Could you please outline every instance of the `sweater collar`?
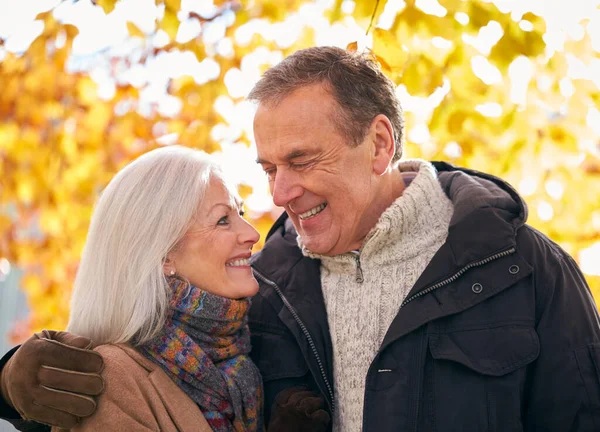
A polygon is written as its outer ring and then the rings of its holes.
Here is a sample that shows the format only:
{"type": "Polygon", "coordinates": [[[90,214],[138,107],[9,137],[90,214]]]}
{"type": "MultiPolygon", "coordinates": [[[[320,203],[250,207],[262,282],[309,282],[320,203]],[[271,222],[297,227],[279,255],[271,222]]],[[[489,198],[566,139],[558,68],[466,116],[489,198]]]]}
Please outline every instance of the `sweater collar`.
{"type": "MultiPolygon", "coordinates": [[[[392,257],[389,253],[382,254],[381,251],[388,251],[396,245],[408,242],[417,246],[411,250],[418,250],[427,246],[431,239],[423,234],[441,229],[447,231],[448,224],[452,215],[452,204],[442,189],[438,181],[437,172],[433,165],[423,160],[415,159],[401,162],[397,167],[402,173],[415,172],[415,176],[401,196],[394,201],[382,214],[378,221],[365,238],[360,250],[331,257],[313,253],[304,246],[300,235],[297,240],[303,254],[311,258],[320,259],[326,267],[336,262],[341,263],[354,263],[358,252],[361,261],[374,260],[379,264],[385,264],[381,261],[383,256],[392,257]]],[[[413,257],[403,255],[402,247],[393,254],[394,259],[408,259],[413,257]]]]}

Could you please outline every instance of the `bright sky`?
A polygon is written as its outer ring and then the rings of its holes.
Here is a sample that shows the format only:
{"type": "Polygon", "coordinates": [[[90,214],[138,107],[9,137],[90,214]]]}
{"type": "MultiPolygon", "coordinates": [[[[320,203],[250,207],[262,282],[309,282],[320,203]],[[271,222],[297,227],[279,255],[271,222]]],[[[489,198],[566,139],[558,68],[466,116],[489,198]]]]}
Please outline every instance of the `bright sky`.
{"type": "MultiPolygon", "coordinates": [[[[133,21],[142,31],[153,32],[155,17],[163,13],[153,0],[123,0],[109,16],[88,0],[63,2],[54,12],[58,19],[75,25],[81,30],[74,43],[71,67],[87,69],[98,84],[100,95],[109,98],[114,93],[114,84],[107,71],[106,57],[100,54],[109,48],[112,53],[128,53],[141,44],[141,40],[129,37],[125,21],[133,21]]],[[[213,136],[222,143],[222,151],[218,156],[232,177],[253,187],[254,192],[246,202],[250,210],[258,213],[271,210],[272,204],[265,176],[255,162],[256,155],[254,144],[250,148],[235,143],[243,131],[251,137],[254,107],[247,103],[234,103],[230,97],[244,97],[259,77],[259,65],[266,63],[274,64],[281,60],[281,54],[258,48],[243,60],[241,68],[228,71],[225,81],[230,95],[224,95],[217,100],[215,108],[228,122],[214,127],[213,136]]],[[[334,0],[315,0],[289,16],[285,23],[270,24],[263,20],[254,20],[240,27],[234,35],[236,44],[246,44],[256,32],[284,47],[290,46],[307,26],[314,29],[317,44],[344,46],[358,39],[359,45],[370,46],[371,40],[349,15],[332,25],[323,16],[323,11],[332,6],[334,0]]],[[[592,38],[594,48],[600,52],[600,0],[494,0],[495,4],[503,11],[512,13],[516,19],[529,10],[545,18],[547,25],[546,42],[551,50],[560,50],[566,38],[581,39],[586,31],[592,38]],[[585,28],[578,22],[584,17],[591,20],[585,28]]],[[[177,98],[164,94],[168,79],[190,74],[199,84],[218,76],[220,66],[209,58],[199,63],[191,53],[162,55],[150,61],[146,67],[136,67],[124,72],[120,78],[137,86],[146,86],[141,93],[141,105],[157,102],[164,115],[177,114],[181,104],[177,98]]],[[[33,20],[38,13],[60,4],[59,0],[0,0],[0,37],[6,39],[5,51],[23,52],[42,30],[43,24],[33,20]]],[[[416,121],[408,132],[412,141],[426,145],[430,138],[425,121],[450,87],[445,85],[428,98],[411,97],[401,85],[397,90],[405,110],[415,113],[416,121]]],[[[503,33],[498,22],[492,22],[476,36],[465,40],[476,47],[482,55],[474,58],[471,65],[474,71],[484,82],[493,83],[502,79],[500,72],[484,57],[503,33]]],[[[224,37],[226,25],[235,17],[230,13],[204,26],[203,36],[206,42],[214,45],[216,51],[225,55],[232,50],[232,41],[224,37]]],[[[512,64],[509,75],[513,84],[511,98],[516,102],[524,101],[527,81],[531,75],[531,66],[525,58],[512,64]]],[[[182,0],[180,19],[192,11],[204,16],[212,16],[216,9],[210,0],[182,0]]],[[[585,65],[573,60],[570,75],[588,77],[600,85],[600,59],[585,65]]],[[[404,0],[388,0],[378,25],[388,29],[395,15],[404,5],[404,0]]],[[[600,244],[580,256],[585,272],[600,274],[600,268],[595,264],[600,256],[600,244]]],[[[194,19],[182,22],[177,37],[178,41],[183,42],[196,37],[201,29],[194,19]]],[[[429,13],[443,16],[447,11],[435,0],[417,0],[417,6],[429,13]]],[[[501,115],[501,106],[491,102],[477,107],[485,116],[501,115]]],[[[591,112],[589,122],[600,136],[600,111],[591,112]]],[[[168,37],[159,33],[152,42],[157,45],[166,44],[168,37]]],[[[350,14],[354,6],[353,0],[343,2],[343,11],[350,14]]],[[[177,142],[177,136],[166,136],[161,139],[164,144],[177,142]]],[[[461,149],[450,146],[446,149],[449,155],[461,149]]],[[[458,21],[469,20],[467,15],[456,15],[458,21]]],[[[0,47],[0,62],[5,52],[0,47]]],[[[549,209],[540,208],[541,214],[549,209]]]]}

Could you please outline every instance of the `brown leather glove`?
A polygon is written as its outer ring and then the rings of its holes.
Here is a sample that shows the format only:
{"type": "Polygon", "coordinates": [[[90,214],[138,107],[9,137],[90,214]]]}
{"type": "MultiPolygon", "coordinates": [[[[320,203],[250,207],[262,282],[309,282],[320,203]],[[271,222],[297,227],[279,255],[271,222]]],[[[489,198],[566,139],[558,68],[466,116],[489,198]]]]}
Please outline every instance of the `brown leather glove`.
{"type": "Polygon", "coordinates": [[[24,419],[68,429],[76,425],[80,418],[90,416],[96,410],[96,402],[91,396],[99,395],[103,391],[104,383],[100,374],[103,368],[103,360],[100,354],[91,350],[91,343],[90,339],[74,335],[70,333],[45,330],[35,334],[18,349],[0,372],[0,387],[2,398],[21,415],[24,419]]]}
{"type": "Polygon", "coordinates": [[[325,400],[322,395],[313,392],[304,387],[296,387],[285,389],[276,396],[273,406],[269,425],[268,432],[326,432],[330,422],[330,416],[325,407],[325,400]]]}

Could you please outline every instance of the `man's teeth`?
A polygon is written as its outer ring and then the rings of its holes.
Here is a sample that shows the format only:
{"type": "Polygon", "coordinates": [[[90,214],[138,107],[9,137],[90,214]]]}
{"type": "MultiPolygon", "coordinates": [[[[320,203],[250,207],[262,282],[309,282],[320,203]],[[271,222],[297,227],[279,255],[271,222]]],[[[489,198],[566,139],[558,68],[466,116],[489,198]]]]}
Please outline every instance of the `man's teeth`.
{"type": "Polygon", "coordinates": [[[250,264],[250,260],[248,259],[238,259],[226,263],[226,266],[237,267],[245,266],[249,266],[250,264]]]}
{"type": "Polygon", "coordinates": [[[313,217],[319,213],[326,207],[326,203],[324,203],[306,212],[299,215],[300,219],[305,220],[310,218],[313,217]]]}

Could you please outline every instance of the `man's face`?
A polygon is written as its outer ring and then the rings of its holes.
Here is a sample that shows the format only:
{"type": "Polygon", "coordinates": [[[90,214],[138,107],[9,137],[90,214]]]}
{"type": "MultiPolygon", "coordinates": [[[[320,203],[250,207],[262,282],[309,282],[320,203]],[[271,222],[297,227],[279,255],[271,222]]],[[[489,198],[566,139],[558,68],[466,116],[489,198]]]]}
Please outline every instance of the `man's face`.
{"type": "Polygon", "coordinates": [[[258,153],[258,160],[269,177],[270,187],[274,202],[278,206],[284,207],[302,238],[305,245],[311,252],[328,255],[336,255],[360,248],[362,241],[377,220],[372,207],[377,177],[373,170],[373,158],[374,148],[369,142],[369,133],[361,145],[353,148],[332,121],[337,105],[332,95],[320,83],[296,90],[276,105],[260,104],[254,120],[254,131],[258,153]]]}

